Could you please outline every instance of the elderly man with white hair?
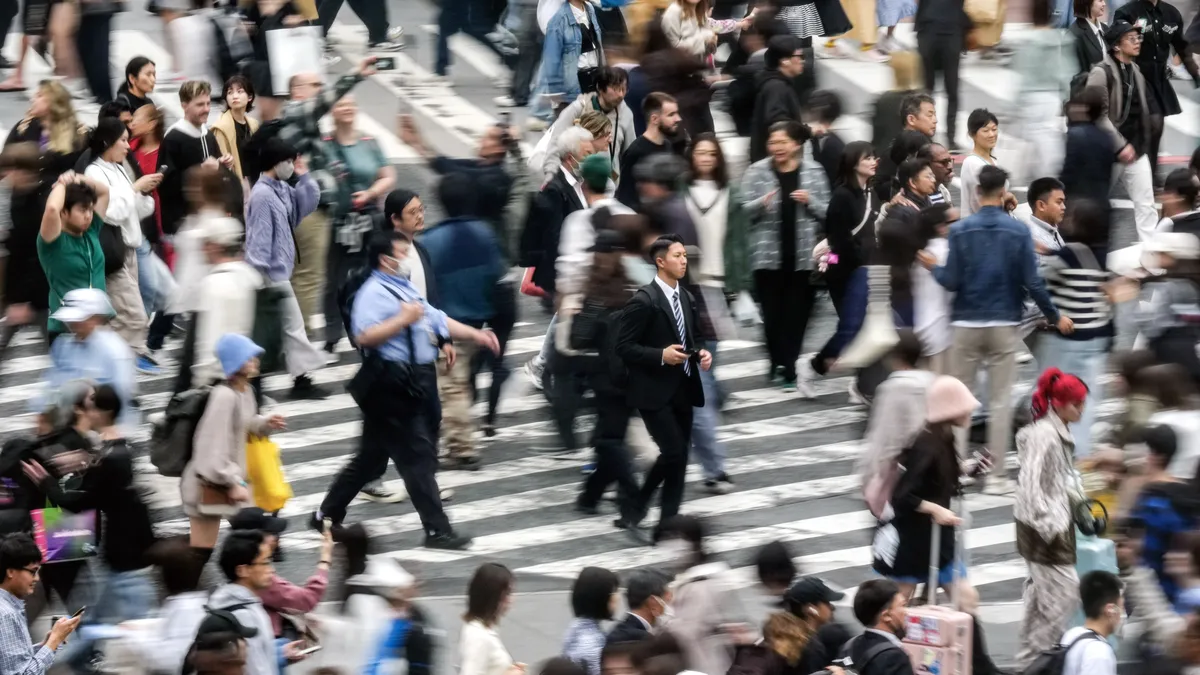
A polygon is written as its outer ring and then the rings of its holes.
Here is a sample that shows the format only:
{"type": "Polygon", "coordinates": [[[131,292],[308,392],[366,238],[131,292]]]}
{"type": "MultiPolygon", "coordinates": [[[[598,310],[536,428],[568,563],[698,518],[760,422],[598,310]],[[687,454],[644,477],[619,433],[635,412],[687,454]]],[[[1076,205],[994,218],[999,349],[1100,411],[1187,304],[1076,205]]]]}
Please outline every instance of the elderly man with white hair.
{"type": "MultiPolygon", "coordinates": [[[[555,138],[553,151],[558,160],[556,171],[549,175],[542,188],[533,198],[520,244],[520,267],[533,267],[532,282],[553,298],[556,290],[556,261],[559,251],[562,228],[568,215],[587,208],[588,204],[579,175],[579,169],[584,159],[593,153],[591,132],[579,127],[572,127],[555,138]]],[[[540,354],[526,366],[526,371],[534,381],[534,385],[541,390],[545,365],[553,350],[553,338],[556,322],[552,320],[540,354]]]]}

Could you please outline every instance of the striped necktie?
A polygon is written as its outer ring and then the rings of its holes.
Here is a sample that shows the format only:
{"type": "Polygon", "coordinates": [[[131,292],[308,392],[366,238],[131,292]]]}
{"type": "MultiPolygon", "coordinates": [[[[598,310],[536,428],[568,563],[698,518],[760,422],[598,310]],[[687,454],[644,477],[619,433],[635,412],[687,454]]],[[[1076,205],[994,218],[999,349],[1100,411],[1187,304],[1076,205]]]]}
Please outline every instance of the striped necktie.
{"type": "MultiPolygon", "coordinates": [[[[686,351],[687,348],[687,340],[686,329],[679,298],[679,289],[677,289],[673,296],[673,309],[681,344],[686,351]]],[[[683,366],[686,375],[690,375],[690,365],[689,361],[684,361],[683,366]]]]}

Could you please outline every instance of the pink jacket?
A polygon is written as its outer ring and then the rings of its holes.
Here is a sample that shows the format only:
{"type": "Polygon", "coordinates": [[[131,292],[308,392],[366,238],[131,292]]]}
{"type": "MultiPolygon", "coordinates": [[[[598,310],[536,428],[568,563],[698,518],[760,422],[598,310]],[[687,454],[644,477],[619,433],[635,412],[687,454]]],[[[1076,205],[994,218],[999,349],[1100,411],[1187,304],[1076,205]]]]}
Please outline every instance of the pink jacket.
{"type": "Polygon", "coordinates": [[[321,600],[328,584],[328,570],[319,570],[305,582],[304,586],[298,586],[277,575],[274,575],[272,585],[258,593],[263,605],[271,619],[275,635],[279,636],[282,630],[282,621],[281,612],[293,614],[303,614],[314,610],[321,600]]]}

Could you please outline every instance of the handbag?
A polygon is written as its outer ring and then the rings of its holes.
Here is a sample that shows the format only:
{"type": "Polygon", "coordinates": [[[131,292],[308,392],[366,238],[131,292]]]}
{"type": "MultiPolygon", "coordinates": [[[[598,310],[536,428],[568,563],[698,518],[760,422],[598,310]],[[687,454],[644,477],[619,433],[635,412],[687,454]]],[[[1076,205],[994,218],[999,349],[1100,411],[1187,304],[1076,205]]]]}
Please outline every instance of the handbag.
{"type": "Polygon", "coordinates": [[[896,329],[890,302],[888,281],[891,274],[886,266],[872,265],[867,268],[869,289],[866,315],[858,333],[837,359],[837,368],[842,369],[853,369],[864,368],[876,362],[899,342],[899,335],[896,329]]]}
{"type": "Polygon", "coordinates": [[[33,525],[34,540],[42,554],[44,563],[53,563],[80,560],[95,556],[98,549],[97,511],[93,510],[72,513],[57,507],[50,507],[48,500],[46,508],[30,510],[30,515],[33,525]]]}
{"type": "Polygon", "coordinates": [[[279,512],[294,494],[284,474],[278,444],[265,437],[250,435],[246,447],[247,473],[252,490],[255,505],[267,512],[279,512]]]}
{"type": "Polygon", "coordinates": [[[236,514],[240,509],[239,504],[232,499],[229,494],[230,490],[229,486],[222,486],[200,479],[200,495],[196,510],[202,515],[228,518],[236,514]]]}
{"type": "Polygon", "coordinates": [[[289,28],[278,28],[266,30],[264,34],[267,50],[272,92],[276,96],[288,96],[290,79],[297,74],[310,72],[324,75],[325,69],[322,61],[323,47],[323,36],[320,26],[302,26],[289,28]]]}
{"type": "Polygon", "coordinates": [[[124,240],[120,227],[102,223],[99,230],[98,237],[102,253],[104,257],[104,270],[106,278],[124,268],[128,251],[128,247],[124,240]]]}

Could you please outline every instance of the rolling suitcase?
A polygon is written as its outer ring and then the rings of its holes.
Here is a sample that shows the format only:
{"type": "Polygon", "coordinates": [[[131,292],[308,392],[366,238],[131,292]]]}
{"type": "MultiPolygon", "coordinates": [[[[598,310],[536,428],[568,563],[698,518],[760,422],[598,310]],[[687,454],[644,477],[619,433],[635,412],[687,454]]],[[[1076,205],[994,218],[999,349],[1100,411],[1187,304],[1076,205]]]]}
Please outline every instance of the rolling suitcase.
{"type": "Polygon", "coordinates": [[[972,655],[974,622],[972,616],[958,610],[957,570],[961,560],[962,541],[960,537],[956,542],[956,553],[953,570],[950,608],[935,605],[938,585],[941,531],[942,527],[935,524],[932,528],[930,574],[928,586],[928,601],[926,605],[907,608],[907,629],[903,646],[910,657],[915,675],[970,675],[972,671],[972,655]]]}

